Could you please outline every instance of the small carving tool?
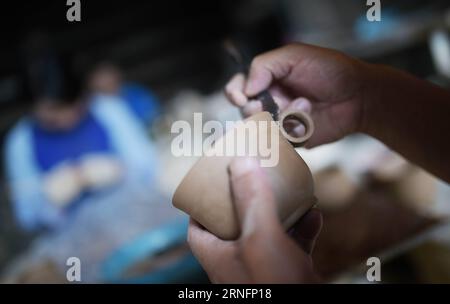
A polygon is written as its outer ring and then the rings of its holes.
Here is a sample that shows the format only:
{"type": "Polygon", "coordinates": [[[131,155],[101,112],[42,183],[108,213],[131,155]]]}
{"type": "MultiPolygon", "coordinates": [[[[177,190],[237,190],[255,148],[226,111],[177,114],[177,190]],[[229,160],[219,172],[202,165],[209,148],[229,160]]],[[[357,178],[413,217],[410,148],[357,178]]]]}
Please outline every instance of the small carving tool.
{"type": "MultiPolygon", "coordinates": [[[[244,53],[239,51],[235,44],[231,40],[227,40],[224,42],[224,46],[227,52],[233,60],[238,66],[239,70],[246,76],[248,77],[250,60],[244,56],[244,53]]],[[[272,96],[268,90],[264,90],[255,96],[254,99],[261,101],[263,109],[271,114],[274,121],[278,121],[279,112],[279,108],[272,96]]]]}

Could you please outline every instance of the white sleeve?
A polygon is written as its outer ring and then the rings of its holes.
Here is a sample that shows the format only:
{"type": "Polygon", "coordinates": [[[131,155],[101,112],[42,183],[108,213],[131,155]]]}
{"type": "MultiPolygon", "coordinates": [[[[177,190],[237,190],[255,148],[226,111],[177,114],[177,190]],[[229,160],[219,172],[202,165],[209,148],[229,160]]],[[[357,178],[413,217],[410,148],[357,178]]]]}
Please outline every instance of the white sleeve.
{"type": "Polygon", "coordinates": [[[93,113],[107,130],[110,139],[114,148],[122,160],[126,165],[128,169],[128,174],[138,177],[146,179],[154,177],[157,164],[155,160],[155,155],[152,144],[144,129],[134,115],[130,111],[122,100],[118,98],[106,96],[97,96],[93,103],[93,113]]]}
{"type": "Polygon", "coordinates": [[[37,166],[33,149],[32,140],[31,124],[27,119],[23,119],[8,133],[5,144],[5,164],[7,181],[15,215],[21,227],[27,230],[32,230],[43,224],[52,225],[61,220],[61,215],[59,211],[47,201],[43,193],[42,178],[41,172],[37,166]]]}

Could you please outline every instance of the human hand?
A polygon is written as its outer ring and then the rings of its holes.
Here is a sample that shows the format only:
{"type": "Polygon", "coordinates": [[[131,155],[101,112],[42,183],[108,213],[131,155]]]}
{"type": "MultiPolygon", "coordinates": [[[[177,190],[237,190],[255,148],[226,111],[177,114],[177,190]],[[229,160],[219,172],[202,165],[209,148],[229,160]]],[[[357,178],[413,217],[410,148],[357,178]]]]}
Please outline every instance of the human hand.
{"type": "MultiPolygon", "coordinates": [[[[337,140],[353,132],[359,131],[363,122],[365,79],[367,72],[366,64],[336,51],[304,44],[292,44],[254,57],[247,80],[242,73],[235,75],[225,87],[225,93],[232,103],[240,107],[244,116],[249,116],[262,110],[262,105],[259,101],[249,102],[255,95],[268,88],[281,110],[294,109],[310,113],[315,125],[315,131],[305,147],[312,147],[337,140]]],[[[305,132],[303,125],[291,127],[293,135],[300,136],[305,132]]]]}
{"type": "Polygon", "coordinates": [[[241,234],[238,240],[232,241],[225,241],[218,238],[203,228],[198,223],[191,219],[188,234],[188,241],[192,251],[207,272],[211,281],[217,283],[309,283],[318,282],[318,277],[314,272],[310,255],[322,224],[321,213],[315,209],[308,212],[291,230],[291,237],[285,232],[278,219],[274,195],[267,177],[255,159],[247,158],[234,160],[230,166],[230,177],[234,202],[241,228],[241,234]]]}
{"type": "Polygon", "coordinates": [[[43,192],[51,203],[60,208],[64,208],[76,198],[83,190],[83,182],[78,167],[68,163],[63,163],[54,168],[43,176],[43,192]]]}
{"type": "Polygon", "coordinates": [[[84,186],[92,190],[106,188],[118,183],[124,174],[122,165],[118,159],[112,155],[104,154],[98,153],[100,154],[89,154],[84,156],[81,160],[79,167],[80,173],[84,186]]]}

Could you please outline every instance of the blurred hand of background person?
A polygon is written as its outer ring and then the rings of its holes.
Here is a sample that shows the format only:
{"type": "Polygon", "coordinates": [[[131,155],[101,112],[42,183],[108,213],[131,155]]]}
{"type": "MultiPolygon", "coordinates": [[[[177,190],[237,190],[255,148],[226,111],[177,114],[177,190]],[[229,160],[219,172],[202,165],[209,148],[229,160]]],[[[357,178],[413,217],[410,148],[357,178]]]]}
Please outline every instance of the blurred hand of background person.
{"type": "Polygon", "coordinates": [[[61,164],[44,174],[43,181],[44,193],[52,204],[62,208],[68,205],[85,191],[89,191],[103,189],[118,184],[123,175],[121,163],[117,158],[106,154],[88,154],[78,163],[72,163],[66,162],[61,164]]]}
{"type": "Polygon", "coordinates": [[[90,154],[85,156],[84,156],[79,166],[80,175],[84,186],[91,190],[106,188],[118,183],[123,178],[124,170],[123,165],[116,156],[105,154],[90,154]]]}
{"type": "Polygon", "coordinates": [[[80,195],[83,190],[83,183],[77,167],[66,163],[63,163],[45,174],[43,178],[43,191],[51,203],[59,208],[64,208],[80,195]]]}
{"type": "Polygon", "coordinates": [[[203,228],[198,223],[191,219],[188,235],[188,241],[193,252],[208,274],[212,282],[219,283],[311,283],[318,282],[319,278],[314,272],[310,255],[316,238],[321,228],[322,220],[320,212],[314,209],[301,218],[293,229],[293,239],[286,234],[277,216],[275,199],[269,182],[266,176],[255,159],[248,158],[234,160],[230,166],[230,177],[235,205],[241,228],[241,234],[238,240],[232,241],[225,241],[218,238],[203,228]],[[294,240],[298,241],[298,245],[294,240]]]}

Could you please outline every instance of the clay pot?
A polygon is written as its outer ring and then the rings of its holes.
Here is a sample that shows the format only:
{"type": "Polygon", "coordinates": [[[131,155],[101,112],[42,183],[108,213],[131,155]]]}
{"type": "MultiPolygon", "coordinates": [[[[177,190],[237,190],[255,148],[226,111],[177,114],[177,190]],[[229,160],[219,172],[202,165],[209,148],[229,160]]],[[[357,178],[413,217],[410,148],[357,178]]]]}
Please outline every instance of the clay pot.
{"type": "MultiPolygon", "coordinates": [[[[272,167],[263,167],[269,178],[275,194],[279,216],[283,226],[287,229],[293,225],[301,216],[315,204],[316,200],[314,196],[313,181],[309,168],[293,147],[293,144],[297,146],[305,142],[311,135],[313,131],[312,121],[307,114],[300,112],[286,112],[280,118],[280,122],[274,123],[271,116],[268,112],[261,112],[244,120],[242,124],[229,131],[215,143],[214,148],[222,146],[233,133],[238,139],[243,137],[245,132],[245,126],[251,123],[267,122],[268,128],[257,128],[258,136],[263,132],[267,132],[268,137],[278,136],[277,145],[279,155],[277,164],[272,167]],[[288,117],[297,117],[306,127],[306,134],[299,138],[292,137],[282,128],[283,122],[288,117]],[[285,138],[287,134],[292,143],[285,138]]],[[[229,240],[238,238],[240,231],[231,196],[229,180],[228,167],[234,156],[203,156],[191,169],[179,185],[173,197],[173,205],[187,213],[209,231],[222,239],[229,240]]],[[[245,137],[244,142],[248,144],[256,144],[250,139],[245,137]]],[[[255,156],[262,159],[262,154],[255,156]]]]}

